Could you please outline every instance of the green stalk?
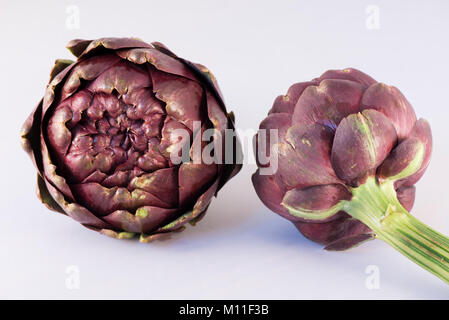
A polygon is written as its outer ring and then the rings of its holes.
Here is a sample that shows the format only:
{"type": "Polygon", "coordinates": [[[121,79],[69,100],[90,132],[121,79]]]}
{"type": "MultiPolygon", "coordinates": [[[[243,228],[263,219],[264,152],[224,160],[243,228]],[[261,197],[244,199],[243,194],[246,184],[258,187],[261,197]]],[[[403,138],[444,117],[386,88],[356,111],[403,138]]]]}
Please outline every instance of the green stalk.
{"type": "Polygon", "coordinates": [[[375,178],[368,178],[365,184],[352,189],[353,198],[349,201],[345,202],[344,209],[348,214],[366,224],[375,234],[377,238],[383,240],[411,260],[440,278],[449,284],[449,238],[435,231],[412,216],[408,212],[399,202],[397,198],[395,189],[392,181],[388,181],[379,186],[375,178]]]}

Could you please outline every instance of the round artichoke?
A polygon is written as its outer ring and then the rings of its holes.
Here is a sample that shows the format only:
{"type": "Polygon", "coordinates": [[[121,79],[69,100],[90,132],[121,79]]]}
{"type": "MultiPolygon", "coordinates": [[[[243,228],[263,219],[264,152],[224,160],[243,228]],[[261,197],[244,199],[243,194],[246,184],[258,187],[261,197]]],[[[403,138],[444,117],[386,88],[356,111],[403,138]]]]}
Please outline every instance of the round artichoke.
{"type": "Polygon", "coordinates": [[[413,206],[415,194],[414,184],[420,179],[429,163],[432,147],[431,129],[424,119],[417,120],[413,108],[397,88],[386,85],[355,69],[329,70],[313,81],[293,84],[286,95],[277,97],[267,117],[260,123],[260,130],[277,130],[277,141],[273,142],[269,139],[256,138],[256,159],[261,158],[262,150],[270,150],[270,161],[264,163],[258,162],[259,168],[251,179],[259,197],[268,208],[291,221],[304,236],[323,245],[329,250],[345,250],[369,239],[380,238],[414,261],[443,279],[449,282],[449,239],[426,226],[407,213],[413,206]],[[277,169],[268,174],[261,170],[275,164],[277,169]]]}
{"type": "MultiPolygon", "coordinates": [[[[65,214],[87,227],[116,238],[129,238],[140,233],[140,241],[145,242],[174,231],[180,231],[186,222],[194,223],[204,215],[213,196],[240,169],[240,165],[221,161],[210,163],[189,159],[179,163],[173,162],[171,156],[179,139],[173,134],[177,129],[188,133],[188,149],[198,142],[201,149],[204,143],[199,133],[211,128],[219,133],[234,129],[233,121],[227,112],[214,77],[204,66],[179,58],[160,43],[149,44],[133,38],[105,38],[96,40],[72,40],[67,47],[77,58],[75,62],[68,60],[56,60],[45,95],[23,126],[22,145],[29,154],[38,170],[38,196],[49,209],[65,214]],[[194,128],[199,122],[200,128],[194,128]]],[[[222,146],[225,134],[218,134],[211,138],[213,145],[222,146]]],[[[234,150],[239,144],[234,137],[234,150]]]]}

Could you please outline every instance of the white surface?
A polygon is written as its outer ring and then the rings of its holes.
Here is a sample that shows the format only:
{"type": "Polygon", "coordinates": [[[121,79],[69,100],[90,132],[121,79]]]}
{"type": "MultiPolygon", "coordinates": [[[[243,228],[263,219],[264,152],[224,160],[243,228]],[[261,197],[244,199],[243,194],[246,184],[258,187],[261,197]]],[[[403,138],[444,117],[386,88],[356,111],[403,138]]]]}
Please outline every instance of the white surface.
{"type": "Polygon", "coordinates": [[[94,38],[108,36],[137,36],[148,42],[161,41],[179,55],[208,66],[217,77],[229,109],[235,111],[239,129],[257,128],[277,95],[285,93],[291,84],[318,76],[327,69],[357,67],[380,81],[397,86],[412,103],[418,115],[426,118],[431,124],[434,137],[434,155],[426,176],[418,183],[417,198],[412,213],[445,234],[449,234],[448,164],[449,160],[448,123],[449,49],[447,38],[449,27],[449,2],[445,1],[222,1],[121,1],[114,4],[109,1],[7,2],[0,0],[1,49],[0,53],[1,123],[1,167],[0,298],[187,298],[289,299],[306,298],[404,299],[449,298],[449,287],[378,240],[344,253],[327,252],[301,236],[292,225],[265,208],[256,196],[250,181],[254,166],[249,165],[223,189],[211,206],[204,220],[168,241],[143,244],[133,241],[117,241],[88,230],[70,219],[47,210],[35,196],[35,169],[19,144],[19,131],[23,122],[43,94],[49,71],[55,58],[72,58],[64,46],[73,38],[94,38]],[[377,265],[380,272],[380,289],[370,290],[365,286],[367,265],[377,265]],[[80,29],[71,30],[66,27],[66,7],[76,4],[80,11],[80,29]],[[71,290],[66,287],[67,269],[72,264],[79,268],[80,288],[71,290]],[[378,5],[380,29],[371,30],[366,27],[368,5],[378,5]]]}

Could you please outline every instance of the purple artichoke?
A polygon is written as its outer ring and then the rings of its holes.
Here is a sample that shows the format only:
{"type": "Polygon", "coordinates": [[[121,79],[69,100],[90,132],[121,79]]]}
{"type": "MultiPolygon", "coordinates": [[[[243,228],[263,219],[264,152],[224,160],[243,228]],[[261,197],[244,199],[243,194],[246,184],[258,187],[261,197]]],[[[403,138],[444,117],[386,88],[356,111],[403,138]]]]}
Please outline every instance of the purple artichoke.
{"type": "MultiPolygon", "coordinates": [[[[173,162],[171,156],[179,140],[173,133],[178,129],[188,133],[188,150],[196,144],[202,148],[204,143],[199,133],[212,129],[219,133],[234,129],[233,121],[227,113],[215,79],[208,69],[178,57],[160,43],[149,44],[133,38],[105,38],[96,40],[72,40],[67,47],[77,57],[77,61],[56,60],[44,97],[24,124],[21,143],[32,159],[38,171],[38,196],[49,209],[65,214],[87,227],[116,238],[129,238],[140,233],[140,241],[146,242],[174,231],[181,231],[186,222],[194,223],[204,215],[212,198],[225,183],[240,170],[240,165],[221,161],[210,163],[189,159],[179,163],[173,162]],[[195,128],[195,123],[200,123],[200,128],[195,128]]],[[[212,143],[222,147],[224,134],[212,137],[212,143]]],[[[217,152],[216,156],[225,156],[217,152]]]]}
{"type": "Polygon", "coordinates": [[[258,162],[259,168],[252,178],[255,189],[259,197],[268,208],[291,221],[304,236],[325,246],[326,250],[345,250],[373,238],[382,239],[412,260],[444,280],[449,282],[449,240],[412,217],[408,212],[412,208],[415,196],[415,184],[423,174],[429,164],[432,148],[432,138],[429,124],[423,119],[417,120],[413,108],[398,89],[378,82],[369,76],[355,69],[329,70],[320,77],[308,82],[293,84],[285,96],[278,97],[268,115],[260,125],[260,130],[277,130],[277,140],[274,144],[270,139],[256,139],[256,158],[260,160],[263,149],[270,153],[270,161],[258,162]],[[275,161],[278,169],[268,174],[263,169],[272,166],[275,161]]]}

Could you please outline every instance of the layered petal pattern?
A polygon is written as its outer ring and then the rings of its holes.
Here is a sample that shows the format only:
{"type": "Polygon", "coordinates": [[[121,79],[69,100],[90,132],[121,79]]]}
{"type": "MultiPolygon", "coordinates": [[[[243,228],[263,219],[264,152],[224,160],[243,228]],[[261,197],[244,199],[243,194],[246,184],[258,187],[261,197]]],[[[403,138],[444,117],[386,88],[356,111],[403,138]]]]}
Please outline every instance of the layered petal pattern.
{"type": "Polygon", "coordinates": [[[253,176],[252,180],[258,196],[268,208],[291,221],[309,239],[325,245],[327,250],[344,250],[374,237],[373,231],[364,224],[344,211],[353,196],[352,190],[364,184],[367,179],[374,177],[378,184],[393,183],[397,200],[407,211],[412,208],[415,195],[415,184],[423,174],[429,163],[432,147],[432,138],[429,124],[423,119],[417,120],[413,108],[398,89],[378,82],[364,73],[355,69],[348,68],[343,70],[331,70],[310,81],[292,85],[286,95],[279,96],[275,101],[267,117],[260,125],[261,130],[278,129],[277,141],[266,140],[264,146],[259,139],[255,139],[256,159],[260,156],[260,150],[276,151],[276,158],[262,164],[258,162],[259,168],[253,176]],[[276,162],[277,168],[274,173],[264,169],[276,162]]]}
{"type": "MultiPolygon", "coordinates": [[[[216,132],[208,143],[220,149],[225,144],[225,130],[234,130],[233,119],[227,112],[215,79],[207,68],[180,58],[160,43],[149,44],[134,38],[105,38],[96,40],[72,40],[67,47],[78,60],[56,60],[44,97],[25,122],[22,133],[22,145],[32,159],[38,171],[38,196],[49,209],[65,214],[89,228],[117,238],[128,238],[139,234],[141,241],[146,242],[174,231],[180,231],[186,222],[193,223],[203,216],[212,198],[223,185],[240,170],[240,164],[224,162],[224,154],[216,151],[214,163],[204,163],[201,159],[194,161],[192,148],[195,140],[201,141],[199,133],[211,128],[216,132]],[[187,146],[187,158],[180,162],[174,161],[172,155],[187,146]],[[174,134],[180,130],[185,133],[186,141],[182,141],[174,134]]],[[[239,147],[238,139],[233,139],[234,154],[239,147]]],[[[201,151],[206,143],[199,143],[201,151]]]]}

